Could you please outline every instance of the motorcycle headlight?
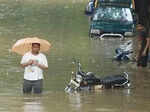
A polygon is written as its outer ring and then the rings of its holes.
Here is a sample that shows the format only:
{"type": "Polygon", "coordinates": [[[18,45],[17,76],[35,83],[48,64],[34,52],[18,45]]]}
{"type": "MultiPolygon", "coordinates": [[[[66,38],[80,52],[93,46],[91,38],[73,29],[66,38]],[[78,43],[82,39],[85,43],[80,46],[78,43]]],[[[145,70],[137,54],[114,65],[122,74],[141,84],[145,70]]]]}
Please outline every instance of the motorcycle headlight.
{"type": "Polygon", "coordinates": [[[76,81],[80,83],[82,81],[82,77],[79,75],[76,76],[76,81]]]}

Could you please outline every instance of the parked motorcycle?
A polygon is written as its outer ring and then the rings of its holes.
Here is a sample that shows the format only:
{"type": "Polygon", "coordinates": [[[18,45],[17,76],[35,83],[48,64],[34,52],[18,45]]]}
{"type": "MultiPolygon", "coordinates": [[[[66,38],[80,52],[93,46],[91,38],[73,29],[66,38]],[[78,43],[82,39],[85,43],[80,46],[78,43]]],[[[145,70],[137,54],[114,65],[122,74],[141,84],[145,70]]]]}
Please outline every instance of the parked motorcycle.
{"type": "Polygon", "coordinates": [[[71,79],[69,83],[65,88],[65,91],[68,92],[80,91],[87,90],[104,89],[116,88],[120,87],[118,88],[122,88],[129,87],[130,86],[130,82],[128,78],[128,74],[125,72],[121,74],[117,75],[116,74],[114,75],[106,76],[102,78],[97,77],[94,73],[90,72],[86,72],[82,71],[81,67],[81,63],[79,61],[78,59],[78,61],[74,61],[73,64],[77,66],[77,68],[75,72],[72,72],[71,79]]]}

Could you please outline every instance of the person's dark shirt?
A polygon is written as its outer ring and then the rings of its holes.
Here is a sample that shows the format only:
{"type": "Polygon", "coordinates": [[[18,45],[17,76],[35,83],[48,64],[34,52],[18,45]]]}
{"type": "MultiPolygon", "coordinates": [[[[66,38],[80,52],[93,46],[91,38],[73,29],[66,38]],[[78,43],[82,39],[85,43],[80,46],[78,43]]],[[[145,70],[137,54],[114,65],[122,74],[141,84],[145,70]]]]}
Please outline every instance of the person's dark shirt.
{"type": "Polygon", "coordinates": [[[138,37],[140,42],[141,40],[140,44],[141,42],[141,48],[140,52],[142,53],[144,50],[146,46],[147,42],[147,37],[148,39],[147,33],[144,29],[143,31],[138,31],[138,37]]]}
{"type": "Polygon", "coordinates": [[[144,27],[149,29],[149,28],[150,24],[149,26],[150,22],[149,23],[150,19],[150,16],[149,18],[150,14],[149,12],[150,8],[150,0],[135,0],[135,11],[138,15],[138,21],[139,19],[138,24],[140,24],[144,26],[144,27]]]}

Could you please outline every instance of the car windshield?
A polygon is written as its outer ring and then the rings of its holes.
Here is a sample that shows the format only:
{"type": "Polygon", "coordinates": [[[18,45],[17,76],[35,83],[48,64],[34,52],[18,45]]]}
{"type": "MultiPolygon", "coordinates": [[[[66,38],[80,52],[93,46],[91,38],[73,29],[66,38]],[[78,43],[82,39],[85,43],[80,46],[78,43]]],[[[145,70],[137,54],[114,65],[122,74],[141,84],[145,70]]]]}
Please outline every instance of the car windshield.
{"type": "Polygon", "coordinates": [[[133,21],[131,12],[129,8],[123,8],[109,7],[102,7],[98,9],[95,14],[93,18],[93,20],[97,20],[110,21],[120,21],[123,22],[121,21],[132,22],[133,21]]]}

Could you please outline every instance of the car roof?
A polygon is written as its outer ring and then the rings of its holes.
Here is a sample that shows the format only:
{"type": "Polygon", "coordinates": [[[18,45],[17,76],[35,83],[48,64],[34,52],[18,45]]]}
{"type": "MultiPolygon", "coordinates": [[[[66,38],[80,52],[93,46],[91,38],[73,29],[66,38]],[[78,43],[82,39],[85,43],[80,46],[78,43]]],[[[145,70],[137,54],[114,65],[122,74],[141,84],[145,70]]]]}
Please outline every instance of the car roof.
{"type": "Polygon", "coordinates": [[[103,6],[112,6],[121,7],[125,7],[130,8],[131,7],[131,3],[132,5],[134,0],[97,0],[98,7],[103,6]]]}

